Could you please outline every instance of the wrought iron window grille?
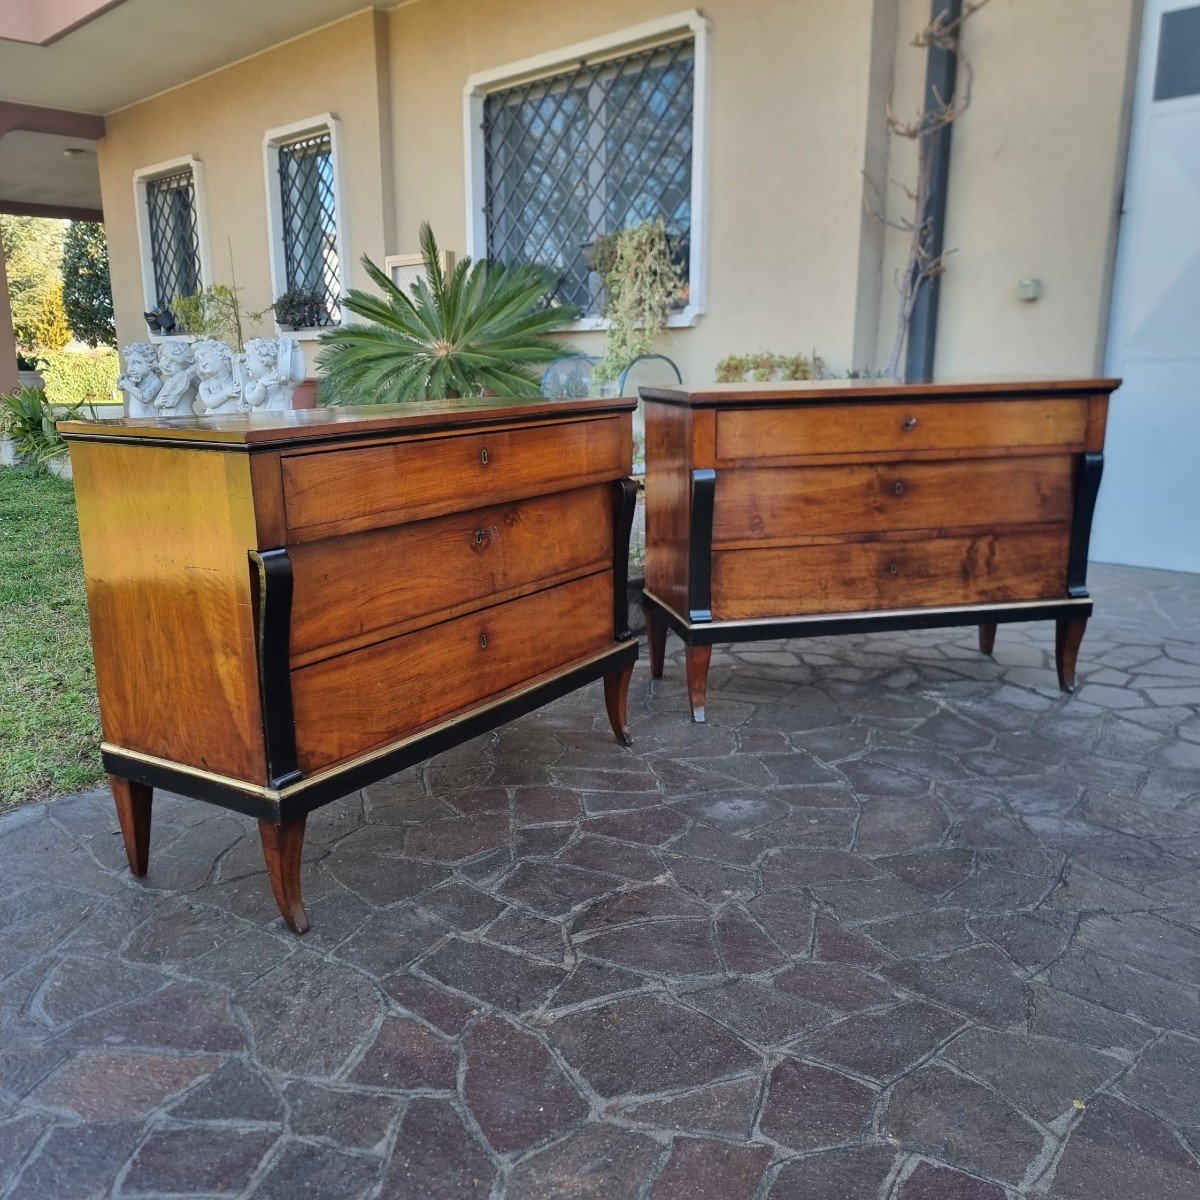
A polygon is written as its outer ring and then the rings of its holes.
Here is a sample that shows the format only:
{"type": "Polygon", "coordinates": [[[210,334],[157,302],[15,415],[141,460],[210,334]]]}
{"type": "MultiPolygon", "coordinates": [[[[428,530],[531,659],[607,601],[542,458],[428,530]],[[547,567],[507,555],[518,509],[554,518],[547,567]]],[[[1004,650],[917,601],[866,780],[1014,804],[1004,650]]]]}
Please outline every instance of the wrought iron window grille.
{"type": "Polygon", "coordinates": [[[156,302],[159,309],[169,308],[178,296],[190,296],[201,288],[200,249],[194,174],[190,167],[145,182],[145,197],[147,205],[151,263],[153,272],[156,302]]]}
{"type": "Polygon", "coordinates": [[[327,130],[279,146],[278,163],[282,226],[281,234],[286,290],[313,294],[317,327],[340,323],[340,252],[337,234],[337,217],[331,132],[327,130]]]}
{"type": "Polygon", "coordinates": [[[604,283],[591,264],[591,250],[597,239],[644,220],[662,217],[686,279],[690,253],[695,41],[690,37],[598,62],[583,62],[568,70],[494,91],[484,99],[483,122],[487,255],[506,262],[537,262],[560,271],[556,300],[579,305],[586,316],[600,314],[604,283]]]}

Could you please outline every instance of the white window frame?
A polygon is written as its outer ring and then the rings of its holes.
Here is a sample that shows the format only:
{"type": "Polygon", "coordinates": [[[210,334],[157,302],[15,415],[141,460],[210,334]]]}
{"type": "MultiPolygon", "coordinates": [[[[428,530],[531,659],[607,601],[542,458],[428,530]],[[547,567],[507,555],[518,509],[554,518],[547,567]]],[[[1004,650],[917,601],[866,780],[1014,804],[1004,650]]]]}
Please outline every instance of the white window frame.
{"type": "MultiPolygon", "coordinates": [[[[286,259],[283,237],[282,201],[278,165],[278,150],[287,143],[327,131],[330,135],[335,213],[335,223],[338,251],[338,288],[343,295],[349,288],[349,265],[350,259],[341,145],[341,121],[335,114],[329,112],[266,131],[262,141],[267,206],[268,236],[272,303],[286,290],[286,259]]],[[[274,326],[277,336],[284,334],[301,341],[316,340],[323,330],[337,326],[285,331],[276,320],[274,326]]],[[[348,320],[344,308],[338,325],[348,320]]]]}
{"type": "MultiPolygon", "coordinates": [[[[694,40],[693,95],[693,127],[689,277],[689,299],[687,305],[668,319],[668,328],[693,326],[706,310],[708,230],[707,196],[709,171],[709,22],[698,10],[690,9],[470,76],[464,87],[464,127],[467,252],[473,258],[487,256],[486,161],[483,126],[485,100],[490,93],[544,75],[552,75],[580,61],[600,56],[614,57],[690,33],[694,40]]],[[[579,332],[608,329],[608,321],[601,316],[584,317],[567,328],[579,332]]]]}
{"type": "MultiPolygon", "coordinates": [[[[144,311],[152,311],[158,303],[151,243],[147,190],[148,183],[188,168],[192,171],[199,250],[200,286],[207,287],[212,283],[208,218],[203,163],[197,156],[189,154],[135,170],[133,177],[134,197],[142,279],[144,311]]],[[[194,340],[193,335],[151,333],[146,334],[155,343],[170,340],[194,340]]]]}

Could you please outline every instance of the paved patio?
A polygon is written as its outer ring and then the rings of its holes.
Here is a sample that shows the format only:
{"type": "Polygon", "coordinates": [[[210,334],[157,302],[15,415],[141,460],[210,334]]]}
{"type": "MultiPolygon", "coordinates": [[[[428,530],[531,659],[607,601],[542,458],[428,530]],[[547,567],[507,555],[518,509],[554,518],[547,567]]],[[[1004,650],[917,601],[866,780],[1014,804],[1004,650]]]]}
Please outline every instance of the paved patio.
{"type": "Polygon", "coordinates": [[[765,644],[714,654],[707,728],[688,724],[679,658],[656,686],[640,664],[631,695],[634,751],[612,744],[596,688],[318,813],[310,823],[305,886],[314,933],[298,941],[277,920],[251,821],[198,804],[160,800],[148,881],[130,880],[108,797],[100,792],[28,807],[0,818],[0,1197],[8,1198],[174,1195],[655,1200],[1062,1197],[1083,1200],[1193,1200],[1200,1185],[1200,577],[1094,568],[1098,612],[1083,645],[1077,696],[1056,693],[1050,628],[1001,627],[994,661],[979,657],[971,630],[765,644]]]}

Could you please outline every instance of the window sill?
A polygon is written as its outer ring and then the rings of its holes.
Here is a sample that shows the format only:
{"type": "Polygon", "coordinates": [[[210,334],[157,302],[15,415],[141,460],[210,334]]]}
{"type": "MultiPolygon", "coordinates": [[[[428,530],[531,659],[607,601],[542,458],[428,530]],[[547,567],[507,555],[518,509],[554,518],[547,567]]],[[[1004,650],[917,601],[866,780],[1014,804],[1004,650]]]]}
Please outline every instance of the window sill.
{"type": "Polygon", "coordinates": [[[309,327],[298,329],[288,329],[275,324],[275,334],[276,338],[289,337],[300,342],[316,342],[324,332],[341,327],[340,324],[318,327],[309,327]]]}
{"type": "MultiPolygon", "coordinates": [[[[698,305],[688,305],[681,311],[671,314],[666,323],[668,329],[688,328],[696,326],[703,315],[703,309],[698,305]]],[[[598,317],[585,317],[563,327],[563,333],[603,332],[609,330],[610,324],[608,318],[598,317]]]]}

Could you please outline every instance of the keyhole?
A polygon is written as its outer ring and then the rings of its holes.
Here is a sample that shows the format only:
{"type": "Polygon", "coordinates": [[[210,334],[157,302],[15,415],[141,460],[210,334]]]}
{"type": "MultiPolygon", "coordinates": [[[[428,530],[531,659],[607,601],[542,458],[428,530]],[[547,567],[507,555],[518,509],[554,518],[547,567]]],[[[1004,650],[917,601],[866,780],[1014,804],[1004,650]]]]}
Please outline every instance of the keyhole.
{"type": "Polygon", "coordinates": [[[899,570],[898,563],[892,562],[889,567],[889,571],[893,576],[897,575],[899,570]]]}
{"type": "Polygon", "coordinates": [[[488,452],[486,448],[481,449],[481,462],[483,465],[487,465],[489,461],[488,452]]]}
{"type": "Polygon", "coordinates": [[[481,649],[486,649],[488,645],[488,636],[485,632],[480,635],[480,645],[481,649]]]}
{"type": "Polygon", "coordinates": [[[485,534],[483,530],[475,530],[475,542],[477,545],[481,545],[485,538],[485,534]]]}
{"type": "Polygon", "coordinates": [[[904,490],[904,485],[902,481],[896,481],[894,485],[894,491],[895,495],[900,496],[904,490]]]}

